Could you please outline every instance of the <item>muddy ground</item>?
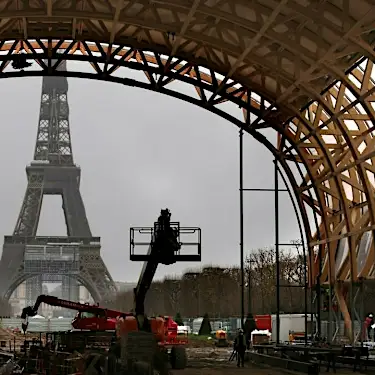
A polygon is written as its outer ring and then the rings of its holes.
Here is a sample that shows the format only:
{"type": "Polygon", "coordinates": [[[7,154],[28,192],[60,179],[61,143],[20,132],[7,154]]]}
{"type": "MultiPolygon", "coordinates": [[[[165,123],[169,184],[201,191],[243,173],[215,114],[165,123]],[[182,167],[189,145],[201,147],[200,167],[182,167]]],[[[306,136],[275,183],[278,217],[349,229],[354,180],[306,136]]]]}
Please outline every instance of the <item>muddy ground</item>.
{"type": "Polygon", "coordinates": [[[196,367],[191,367],[184,369],[186,370],[172,372],[173,375],[181,375],[179,374],[188,375],[224,375],[238,374],[238,375],[242,374],[263,375],[276,375],[280,374],[280,371],[269,369],[265,369],[257,368],[253,366],[249,366],[242,368],[238,368],[235,366],[226,367],[206,366],[202,367],[198,366],[196,367]]]}
{"type": "MultiPolygon", "coordinates": [[[[184,370],[176,371],[172,371],[172,375],[230,375],[234,374],[265,375],[271,375],[288,374],[292,375],[297,373],[289,371],[284,371],[280,369],[276,369],[266,366],[261,367],[251,363],[247,362],[244,368],[237,368],[235,361],[228,362],[231,352],[231,348],[188,348],[187,350],[189,359],[188,362],[188,367],[184,370]]],[[[336,375],[344,375],[353,374],[353,369],[337,369],[336,375]]],[[[321,369],[321,374],[326,373],[325,367],[321,369]]],[[[361,375],[363,373],[356,372],[357,375],[361,375]]],[[[368,375],[371,372],[367,372],[368,375]]]]}
{"type": "MultiPolygon", "coordinates": [[[[188,358],[188,366],[185,370],[172,371],[172,375],[230,375],[235,374],[263,375],[277,375],[285,373],[292,375],[297,373],[283,371],[279,369],[274,369],[266,366],[260,367],[250,363],[245,363],[245,368],[237,368],[235,361],[229,362],[229,358],[232,351],[232,347],[226,348],[216,348],[212,343],[203,341],[189,342],[187,349],[188,358]]],[[[23,342],[25,335],[18,333],[14,333],[9,330],[0,328],[0,341],[6,341],[7,348],[3,348],[7,350],[10,343],[12,347],[15,342],[17,349],[23,342]]],[[[352,369],[338,370],[336,375],[341,375],[354,374],[352,369]]],[[[32,339],[35,335],[29,334],[26,339],[32,339]]],[[[321,374],[326,373],[325,368],[321,370],[321,374]]],[[[366,375],[371,374],[368,371],[366,375]]],[[[362,373],[356,372],[357,375],[362,373]]]]}
{"type": "MultiPolygon", "coordinates": [[[[282,374],[299,375],[299,373],[288,371],[284,371],[280,369],[276,369],[266,366],[261,367],[250,363],[246,363],[244,368],[237,368],[236,363],[227,361],[223,362],[214,360],[190,360],[187,369],[176,371],[172,371],[172,375],[230,375],[234,374],[253,375],[278,375],[282,374]]],[[[337,369],[336,375],[346,375],[353,374],[353,369],[337,369]]],[[[370,372],[363,373],[359,372],[356,372],[357,375],[369,375],[370,372]]],[[[325,368],[322,367],[321,374],[328,374],[325,368]]]]}
{"type": "MultiPolygon", "coordinates": [[[[292,372],[283,371],[279,369],[274,369],[266,367],[260,367],[250,364],[245,364],[245,368],[237,368],[235,364],[227,364],[205,363],[201,363],[197,362],[195,363],[191,363],[188,368],[178,371],[172,371],[172,375],[230,375],[234,374],[253,375],[281,375],[279,374],[299,375],[298,373],[292,372]]],[[[353,369],[347,369],[341,370],[341,369],[336,371],[336,375],[346,375],[353,374],[353,369]]],[[[365,374],[358,372],[354,374],[361,375],[369,375],[370,373],[365,374]]],[[[325,369],[322,369],[321,374],[330,374],[326,373],[325,369]]]]}

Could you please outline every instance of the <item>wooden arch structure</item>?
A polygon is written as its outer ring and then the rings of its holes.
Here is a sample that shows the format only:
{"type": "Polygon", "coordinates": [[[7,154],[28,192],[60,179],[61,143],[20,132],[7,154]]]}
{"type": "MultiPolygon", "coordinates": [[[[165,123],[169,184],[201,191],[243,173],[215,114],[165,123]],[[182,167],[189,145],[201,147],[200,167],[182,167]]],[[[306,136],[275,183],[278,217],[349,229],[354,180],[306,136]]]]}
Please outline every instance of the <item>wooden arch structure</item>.
{"type": "Polygon", "coordinates": [[[375,219],[375,79],[374,74],[375,6],[368,0],[181,0],[0,0],[0,77],[63,74],[112,81],[153,90],[189,101],[228,119],[266,145],[280,161],[295,195],[305,229],[309,252],[309,286],[329,286],[338,302],[350,334],[355,312],[353,306],[348,309],[343,286],[356,284],[362,280],[375,278],[375,251],[374,247],[375,219]],[[59,72],[59,64],[67,60],[82,61],[80,71],[59,72]],[[12,71],[10,61],[21,58],[34,63],[23,71],[12,71]],[[176,81],[195,87],[195,95],[188,95],[176,81]],[[135,78],[134,71],[145,73],[142,78],[135,78]]]}

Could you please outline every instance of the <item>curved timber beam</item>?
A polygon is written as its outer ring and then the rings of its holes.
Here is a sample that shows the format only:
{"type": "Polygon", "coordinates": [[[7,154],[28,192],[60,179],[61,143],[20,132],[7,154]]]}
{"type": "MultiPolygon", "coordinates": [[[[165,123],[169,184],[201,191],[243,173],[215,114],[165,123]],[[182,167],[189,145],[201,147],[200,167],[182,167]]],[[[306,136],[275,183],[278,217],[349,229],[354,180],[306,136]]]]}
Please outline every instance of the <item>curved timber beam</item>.
{"type": "MultiPolygon", "coordinates": [[[[67,71],[66,75],[111,81],[153,90],[191,102],[223,117],[242,128],[268,147],[280,161],[294,191],[306,232],[309,251],[309,279],[311,287],[317,283],[332,287],[339,283],[375,277],[374,263],[375,259],[374,237],[375,233],[375,153],[374,149],[375,129],[374,40],[375,8],[370,0],[350,0],[340,3],[332,1],[326,2],[282,0],[275,6],[274,1],[221,0],[215,1],[193,0],[95,0],[17,1],[0,0],[0,78],[16,76],[59,75],[58,66],[64,60],[84,60],[88,66],[80,71],[67,71]],[[12,71],[9,63],[20,54],[35,64],[21,72],[12,71]],[[174,80],[194,87],[197,96],[187,95],[171,84],[174,80]],[[145,79],[129,78],[129,69],[144,74],[145,79]],[[234,115],[223,103],[232,103],[239,111],[234,115]]],[[[343,306],[344,316],[349,314],[343,306]]]]}
{"type": "MultiPolygon", "coordinates": [[[[37,40],[39,41],[19,41],[15,40],[3,44],[0,50],[8,53],[0,54],[0,78],[28,76],[55,75],[61,75],[110,81],[147,89],[155,91],[181,99],[206,109],[226,119],[251,134],[268,148],[280,162],[290,181],[295,193],[298,187],[294,180],[293,173],[283,159],[283,156],[273,144],[255,129],[251,129],[250,118],[259,118],[267,109],[268,102],[262,99],[259,94],[246,88],[235,81],[225,86],[216,99],[210,102],[206,99],[209,92],[213,95],[216,89],[221,83],[223,78],[220,74],[208,69],[176,58],[172,63],[160,54],[134,49],[128,46],[118,47],[115,55],[111,58],[107,75],[94,69],[90,72],[83,68],[82,71],[59,71],[59,65],[68,61],[80,61],[87,62],[87,66],[91,67],[92,63],[89,57],[101,50],[107,52],[108,46],[96,43],[85,43],[86,53],[82,55],[83,48],[80,42],[37,40]],[[34,66],[24,71],[4,70],[1,75],[1,67],[2,61],[8,64],[20,54],[21,48],[26,44],[30,45],[24,51],[28,61],[34,60],[38,69],[34,66]],[[182,90],[176,90],[175,85],[168,86],[173,82],[177,80],[190,86],[197,92],[196,97],[184,94],[182,90]],[[128,78],[130,69],[143,72],[148,79],[148,83],[142,79],[128,78]],[[234,104],[238,112],[235,116],[225,107],[220,105],[227,102],[234,104]],[[53,48],[50,53],[44,51],[49,48],[53,48]],[[17,50],[17,54],[10,52],[17,50]],[[156,78],[160,81],[158,85],[156,78]]],[[[296,195],[305,228],[311,239],[308,216],[296,195]]],[[[94,60],[97,66],[103,65],[106,60],[97,55],[94,60]]],[[[271,123],[275,123],[274,118],[270,117],[266,120],[271,123]]]]}

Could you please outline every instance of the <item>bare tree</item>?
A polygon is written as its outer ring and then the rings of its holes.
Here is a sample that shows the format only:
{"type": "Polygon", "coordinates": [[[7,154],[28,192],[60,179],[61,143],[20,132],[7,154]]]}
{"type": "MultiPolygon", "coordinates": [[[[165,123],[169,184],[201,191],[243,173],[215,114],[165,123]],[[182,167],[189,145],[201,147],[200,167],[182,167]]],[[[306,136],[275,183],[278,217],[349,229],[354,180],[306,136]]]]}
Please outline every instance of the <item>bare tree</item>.
{"type": "MultiPolygon", "coordinates": [[[[217,267],[209,266],[199,270],[188,270],[181,278],[173,277],[168,277],[162,282],[158,281],[153,283],[146,300],[146,312],[150,315],[174,315],[178,312],[184,317],[197,317],[207,313],[211,316],[227,317],[240,315],[241,297],[241,273],[239,267],[217,267]]],[[[267,314],[276,312],[276,265],[275,248],[261,248],[252,251],[246,260],[246,276],[250,270],[251,283],[252,314],[267,314]]],[[[287,312],[303,312],[304,282],[305,263],[303,254],[297,244],[291,244],[291,248],[280,252],[280,283],[282,287],[280,291],[281,310],[287,312]]],[[[119,293],[116,302],[116,307],[129,311],[133,305],[133,297],[132,292],[119,293]]],[[[246,294],[245,303],[248,303],[246,294]]]]}
{"type": "Polygon", "coordinates": [[[166,314],[164,300],[165,293],[164,286],[164,282],[160,281],[156,281],[151,285],[150,289],[147,294],[145,304],[145,310],[148,316],[164,315],[166,314]]]}
{"type": "Polygon", "coordinates": [[[168,277],[165,278],[163,283],[164,295],[164,304],[167,315],[175,315],[175,313],[179,311],[180,300],[181,296],[181,279],[168,277]]]}
{"type": "Polygon", "coordinates": [[[195,271],[191,270],[191,271],[185,273],[182,277],[181,289],[180,308],[180,314],[187,317],[197,317],[201,314],[200,307],[200,298],[199,271],[195,271]]]}

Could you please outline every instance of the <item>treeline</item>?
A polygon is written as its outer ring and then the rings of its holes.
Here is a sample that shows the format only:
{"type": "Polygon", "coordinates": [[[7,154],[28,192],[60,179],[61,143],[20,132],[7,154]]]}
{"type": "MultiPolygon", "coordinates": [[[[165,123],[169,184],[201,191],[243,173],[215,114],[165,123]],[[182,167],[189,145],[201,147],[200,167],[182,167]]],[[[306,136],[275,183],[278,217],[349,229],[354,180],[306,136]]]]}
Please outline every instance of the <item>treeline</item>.
{"type": "MultiPolygon", "coordinates": [[[[238,267],[225,268],[210,266],[199,270],[192,270],[186,273],[181,277],[167,277],[162,281],[154,281],[146,299],[146,314],[151,315],[174,315],[178,312],[184,317],[192,317],[203,316],[206,312],[211,318],[218,317],[240,316],[241,312],[240,302],[241,298],[241,273],[238,267]]],[[[248,298],[250,293],[252,314],[267,314],[276,312],[277,307],[276,298],[276,271],[275,250],[271,248],[263,248],[255,251],[246,260],[245,295],[245,313],[248,309],[248,298]]],[[[280,291],[281,311],[288,313],[304,313],[304,258],[298,251],[298,246],[287,251],[282,251],[280,255],[280,284],[283,286],[280,291]]],[[[114,304],[116,308],[125,311],[130,311],[133,307],[133,291],[119,293],[114,304]]]]}

